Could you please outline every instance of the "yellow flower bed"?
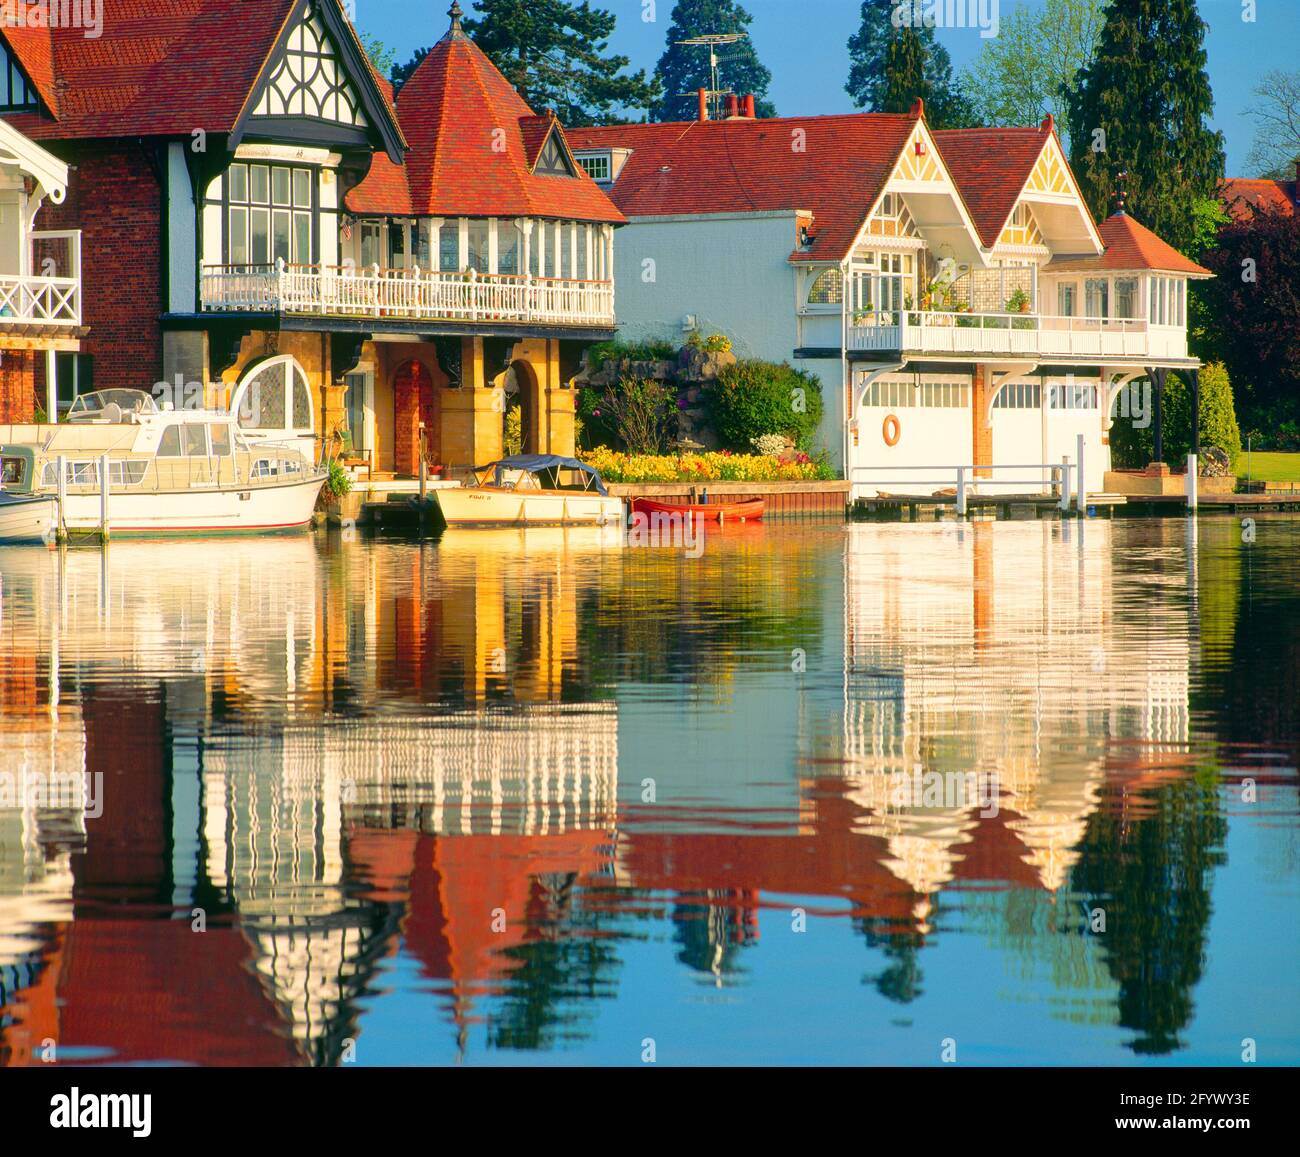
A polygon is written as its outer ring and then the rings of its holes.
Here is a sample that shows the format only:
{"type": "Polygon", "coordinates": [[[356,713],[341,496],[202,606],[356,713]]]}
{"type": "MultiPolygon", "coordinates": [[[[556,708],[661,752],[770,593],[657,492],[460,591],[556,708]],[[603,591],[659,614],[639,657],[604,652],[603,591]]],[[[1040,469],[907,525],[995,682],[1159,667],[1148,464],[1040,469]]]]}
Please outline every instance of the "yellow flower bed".
{"type": "Polygon", "coordinates": [[[721,452],[675,455],[632,455],[601,446],[581,454],[582,459],[597,470],[607,482],[637,483],[650,482],[759,481],[795,481],[830,480],[836,476],[829,466],[802,454],[789,458],[721,452]]]}

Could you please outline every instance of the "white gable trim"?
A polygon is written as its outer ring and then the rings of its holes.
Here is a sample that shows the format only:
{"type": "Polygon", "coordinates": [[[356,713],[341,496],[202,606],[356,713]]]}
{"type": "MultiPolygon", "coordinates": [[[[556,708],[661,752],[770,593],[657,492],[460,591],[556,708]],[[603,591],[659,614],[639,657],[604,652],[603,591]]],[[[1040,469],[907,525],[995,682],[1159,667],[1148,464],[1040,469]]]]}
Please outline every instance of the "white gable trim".
{"type": "MultiPolygon", "coordinates": [[[[1005,219],[998,228],[998,235],[1000,239],[1017,207],[1023,202],[1031,206],[1035,203],[1075,205],[1085,222],[1097,254],[1104,252],[1104,247],[1090,210],[1082,197],[1077,181],[1054,132],[1049,134],[1029,170],[1005,219]],[[1070,185],[1071,194],[1046,193],[1038,191],[1027,194],[1028,185],[1044,156],[1050,149],[1070,185]]],[[[1039,230],[1043,233],[1043,225],[1039,222],[1039,230]]]]}
{"type": "MultiPolygon", "coordinates": [[[[937,192],[948,193],[956,207],[960,225],[968,240],[972,256],[983,266],[988,267],[989,258],[981,243],[978,233],[959,189],[946,165],[934,139],[923,120],[918,120],[908,137],[879,193],[862,220],[849,252],[850,256],[860,246],[874,247],[878,238],[868,231],[869,222],[880,206],[885,196],[890,193],[931,195],[937,192]],[[912,162],[918,140],[924,145],[925,155],[936,173],[933,179],[920,180],[903,175],[908,167],[914,167],[912,162]]],[[[909,206],[915,228],[930,249],[935,250],[941,247],[927,233],[927,228],[918,218],[918,213],[909,206]]]]}
{"type": "Polygon", "coordinates": [[[65,198],[68,180],[68,166],[13,127],[5,119],[0,119],[0,163],[15,165],[37,182],[38,188],[32,199],[38,201],[47,195],[54,204],[62,203],[65,198]]]}

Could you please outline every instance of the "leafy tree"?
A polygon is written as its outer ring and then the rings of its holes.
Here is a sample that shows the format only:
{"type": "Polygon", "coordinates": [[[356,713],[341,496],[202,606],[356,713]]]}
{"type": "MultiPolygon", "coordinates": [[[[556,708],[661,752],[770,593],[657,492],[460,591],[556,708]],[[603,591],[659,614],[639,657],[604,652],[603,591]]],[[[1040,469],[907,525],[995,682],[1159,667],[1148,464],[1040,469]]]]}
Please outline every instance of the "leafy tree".
{"type": "Polygon", "coordinates": [[[1255,121],[1256,133],[1247,164],[1255,176],[1284,180],[1295,178],[1295,160],[1300,157],[1300,71],[1271,70],[1263,75],[1254,91],[1256,99],[1247,114],[1255,121]]]}
{"type": "MultiPolygon", "coordinates": [[[[680,44],[683,40],[714,33],[746,33],[753,16],[735,0],[677,0],[672,11],[666,47],[657,64],[654,75],[661,91],[651,110],[651,119],[657,121],[689,120],[696,116],[696,89],[712,87],[708,48],[680,44]]],[[[740,95],[753,94],[758,117],[776,116],[776,108],[767,97],[772,74],[759,60],[751,40],[746,36],[741,41],[718,46],[719,84],[740,95]]]]}
{"type": "Polygon", "coordinates": [[[1223,135],[1207,127],[1214,103],[1206,70],[1205,27],[1194,0],[1110,0],[1095,58],[1079,75],[1078,89],[1068,98],[1072,166],[1093,213],[1100,218],[1109,214],[1118,173],[1126,170],[1129,207],[1142,222],[1180,250],[1187,251],[1194,241],[1196,202],[1214,195],[1224,169],[1223,135]]]}
{"type": "Polygon", "coordinates": [[[394,66],[395,58],[394,51],[378,38],[358,31],[358,37],[362,46],[379,76],[387,77],[394,66]]]}
{"type": "MultiPolygon", "coordinates": [[[[564,124],[572,126],[618,122],[627,110],[645,110],[659,96],[658,84],[641,70],[627,73],[628,57],[608,54],[608,38],[616,25],[613,13],[590,6],[589,0],[476,0],[477,19],[464,19],[463,28],[535,111],[553,107],[564,124]]],[[[421,48],[404,64],[391,69],[395,91],[400,89],[429,52],[421,48]]]]}
{"type": "Polygon", "coordinates": [[[1022,3],[1001,18],[997,36],[986,40],[978,56],[962,77],[962,88],[969,96],[978,121],[989,125],[1037,125],[1050,113],[1064,136],[1067,128],[1067,97],[1076,89],[1078,72],[1091,61],[1100,35],[1106,0],[1048,0],[1040,11],[1022,3]]]}
{"type": "Polygon", "coordinates": [[[898,0],[862,0],[860,29],[848,41],[851,64],[846,90],[857,107],[872,111],[908,111],[917,95],[925,99],[928,124],[937,129],[967,127],[977,123],[974,111],[954,74],[949,53],[936,39],[933,28],[923,24],[914,28],[906,21],[893,22],[898,0]],[[919,46],[922,67],[918,70],[913,62],[919,46]],[[893,44],[897,39],[910,42],[901,48],[893,44]],[[895,69],[890,67],[891,50],[895,69]]]}
{"type": "Polygon", "coordinates": [[[1300,253],[1300,216],[1265,208],[1244,219],[1230,222],[1219,231],[1217,247],[1204,255],[1201,262],[1218,276],[1202,285],[1206,303],[1207,346],[1221,356],[1238,387],[1237,402],[1250,428],[1267,428],[1269,413],[1295,413],[1300,392],[1300,253]]]}

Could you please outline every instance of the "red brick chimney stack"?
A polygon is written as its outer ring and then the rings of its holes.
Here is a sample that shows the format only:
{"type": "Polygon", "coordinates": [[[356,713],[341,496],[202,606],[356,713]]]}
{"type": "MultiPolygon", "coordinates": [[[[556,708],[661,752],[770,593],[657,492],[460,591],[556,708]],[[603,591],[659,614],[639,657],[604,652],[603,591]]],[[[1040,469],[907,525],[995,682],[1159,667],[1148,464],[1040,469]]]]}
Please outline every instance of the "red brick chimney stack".
{"type": "Polygon", "coordinates": [[[756,119],[755,97],[752,93],[744,95],[743,102],[743,111],[742,115],[750,119],[756,119]]]}
{"type": "Polygon", "coordinates": [[[706,88],[702,87],[697,89],[698,105],[698,120],[702,122],[709,120],[708,105],[708,96],[706,88]]]}
{"type": "Polygon", "coordinates": [[[733,93],[728,93],[725,98],[726,117],[729,119],[737,118],[740,114],[739,107],[739,97],[733,93]]]}

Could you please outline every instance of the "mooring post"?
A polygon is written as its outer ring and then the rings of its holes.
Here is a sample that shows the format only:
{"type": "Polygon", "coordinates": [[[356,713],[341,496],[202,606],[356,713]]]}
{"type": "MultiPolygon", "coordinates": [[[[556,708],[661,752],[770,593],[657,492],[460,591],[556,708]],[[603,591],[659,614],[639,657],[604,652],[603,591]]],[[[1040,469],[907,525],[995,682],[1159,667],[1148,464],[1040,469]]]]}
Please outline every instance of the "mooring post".
{"type": "Polygon", "coordinates": [[[106,542],[109,538],[110,533],[109,524],[109,498],[110,490],[109,467],[109,456],[106,452],[99,457],[100,505],[100,532],[101,540],[106,542]]]}
{"type": "Polygon", "coordinates": [[[66,497],[66,458],[61,455],[56,458],[57,481],[56,488],[58,511],[58,525],[56,529],[56,541],[63,541],[66,537],[66,521],[65,517],[66,497]]]}
{"type": "Polygon", "coordinates": [[[1076,467],[1077,473],[1076,498],[1076,512],[1079,517],[1085,517],[1086,513],[1085,455],[1085,435],[1080,433],[1077,437],[1077,456],[1076,467]]]}
{"type": "Polygon", "coordinates": [[[967,513],[967,505],[965,485],[965,467],[959,466],[957,470],[956,501],[956,510],[958,517],[964,518],[967,513]]]}
{"type": "Polygon", "coordinates": [[[1187,510],[1191,512],[1196,511],[1198,504],[1198,455],[1190,452],[1187,456],[1186,493],[1187,510]]]}
{"type": "Polygon", "coordinates": [[[1071,499],[1071,475],[1068,455],[1063,455],[1061,465],[1059,469],[1059,508],[1062,513],[1068,512],[1071,499]]]}

